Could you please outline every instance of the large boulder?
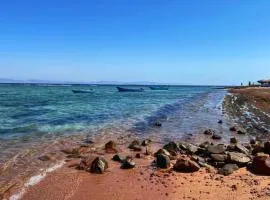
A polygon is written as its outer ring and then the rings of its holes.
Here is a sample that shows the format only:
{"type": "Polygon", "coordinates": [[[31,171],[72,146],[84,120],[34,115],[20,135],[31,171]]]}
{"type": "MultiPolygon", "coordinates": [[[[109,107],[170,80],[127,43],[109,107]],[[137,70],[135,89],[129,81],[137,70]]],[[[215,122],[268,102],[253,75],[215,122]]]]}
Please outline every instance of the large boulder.
{"type": "Polygon", "coordinates": [[[258,155],[260,156],[256,156],[253,160],[251,167],[252,172],[256,174],[264,175],[268,175],[269,177],[270,173],[270,157],[267,155],[258,155]]]}
{"type": "Polygon", "coordinates": [[[240,167],[246,166],[251,160],[246,154],[234,152],[228,152],[229,162],[232,163],[236,164],[240,167]]]}
{"type": "Polygon", "coordinates": [[[180,172],[186,172],[184,173],[194,172],[198,171],[200,168],[200,167],[197,163],[186,158],[180,158],[180,160],[179,158],[173,168],[175,171],[180,172]]]}
{"type": "Polygon", "coordinates": [[[158,154],[156,158],[156,163],[157,167],[164,169],[166,169],[170,167],[170,160],[169,156],[162,154],[158,154]]]}
{"type": "Polygon", "coordinates": [[[113,141],[109,141],[109,142],[105,144],[105,152],[108,153],[117,153],[117,151],[116,146],[117,146],[115,142],[113,141]]]}
{"type": "Polygon", "coordinates": [[[169,153],[173,156],[176,156],[178,153],[180,149],[179,148],[178,144],[174,142],[170,142],[164,146],[163,149],[165,149],[169,152],[171,152],[169,153]]]}
{"type": "Polygon", "coordinates": [[[227,164],[220,169],[219,170],[219,174],[221,174],[227,176],[231,174],[235,171],[239,169],[237,165],[235,164],[227,164]]]}

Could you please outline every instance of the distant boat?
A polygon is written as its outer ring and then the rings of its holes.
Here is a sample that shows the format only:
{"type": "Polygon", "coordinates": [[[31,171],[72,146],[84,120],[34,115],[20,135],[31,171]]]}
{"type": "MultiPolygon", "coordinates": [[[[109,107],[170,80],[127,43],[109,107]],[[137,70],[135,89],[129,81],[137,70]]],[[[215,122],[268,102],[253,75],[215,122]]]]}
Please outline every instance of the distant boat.
{"type": "Polygon", "coordinates": [[[92,88],[91,90],[72,90],[73,93],[93,93],[93,92],[92,88]]]}
{"type": "Polygon", "coordinates": [[[145,90],[142,88],[130,88],[116,87],[117,88],[119,92],[142,92],[145,90]]]}
{"type": "Polygon", "coordinates": [[[168,90],[169,88],[170,87],[162,86],[150,86],[148,87],[152,90],[168,90]]]}

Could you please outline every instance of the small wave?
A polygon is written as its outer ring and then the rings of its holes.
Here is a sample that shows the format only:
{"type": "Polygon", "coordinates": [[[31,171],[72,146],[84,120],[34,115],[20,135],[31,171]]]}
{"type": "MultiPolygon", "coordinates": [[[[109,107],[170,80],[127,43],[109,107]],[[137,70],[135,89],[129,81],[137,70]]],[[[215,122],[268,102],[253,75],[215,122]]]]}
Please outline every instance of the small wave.
{"type": "Polygon", "coordinates": [[[21,190],[16,194],[12,195],[9,199],[10,200],[18,200],[22,198],[26,191],[26,188],[37,184],[45,178],[47,174],[52,172],[58,169],[63,166],[65,162],[63,161],[59,163],[50,168],[47,169],[42,172],[42,173],[32,177],[26,182],[21,190]]]}

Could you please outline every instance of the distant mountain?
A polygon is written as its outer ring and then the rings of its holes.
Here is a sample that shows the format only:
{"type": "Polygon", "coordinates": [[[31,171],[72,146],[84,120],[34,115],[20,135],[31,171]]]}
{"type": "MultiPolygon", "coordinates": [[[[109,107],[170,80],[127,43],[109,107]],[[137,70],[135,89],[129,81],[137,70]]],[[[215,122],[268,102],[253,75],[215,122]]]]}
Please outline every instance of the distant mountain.
{"type": "Polygon", "coordinates": [[[151,82],[140,81],[134,82],[128,82],[110,81],[95,81],[83,82],[65,81],[55,81],[45,80],[33,79],[23,80],[19,80],[4,78],[0,78],[0,83],[23,83],[27,84],[31,83],[36,84],[88,84],[107,85],[156,85],[161,83],[151,82]]]}

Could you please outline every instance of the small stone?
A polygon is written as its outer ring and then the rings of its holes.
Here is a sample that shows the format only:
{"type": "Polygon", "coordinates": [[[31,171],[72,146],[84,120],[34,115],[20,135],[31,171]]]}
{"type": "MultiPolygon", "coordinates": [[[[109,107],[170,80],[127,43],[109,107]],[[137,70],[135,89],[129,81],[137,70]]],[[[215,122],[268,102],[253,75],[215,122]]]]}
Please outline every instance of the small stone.
{"type": "Polygon", "coordinates": [[[230,139],[230,141],[233,145],[234,144],[238,143],[237,139],[234,137],[230,139]]]}
{"type": "Polygon", "coordinates": [[[92,162],[91,167],[91,173],[95,173],[100,174],[104,173],[104,172],[108,167],[108,162],[102,157],[98,157],[92,162]]]}
{"type": "Polygon", "coordinates": [[[163,149],[165,149],[169,152],[170,152],[171,155],[176,156],[179,151],[180,150],[178,145],[174,142],[170,142],[164,146],[163,149]]]}
{"type": "Polygon", "coordinates": [[[165,149],[160,149],[153,155],[156,157],[158,156],[156,155],[163,154],[170,157],[171,156],[169,152],[165,149]]]}
{"type": "Polygon", "coordinates": [[[118,154],[117,154],[113,156],[112,160],[118,162],[122,163],[128,158],[126,156],[122,156],[118,154]]]}
{"type": "Polygon", "coordinates": [[[234,131],[233,132],[237,131],[237,130],[236,126],[232,126],[231,128],[230,126],[230,131],[234,131]]]}
{"type": "Polygon", "coordinates": [[[156,161],[157,167],[164,169],[169,168],[170,164],[170,160],[169,156],[162,154],[158,154],[156,158],[156,161]]]}
{"type": "Polygon", "coordinates": [[[150,145],[152,142],[150,139],[147,139],[143,141],[141,145],[145,147],[150,145]]]}
{"type": "Polygon", "coordinates": [[[156,122],[155,121],[154,126],[158,127],[161,127],[162,126],[161,122],[156,122]]]}
{"type": "Polygon", "coordinates": [[[105,149],[106,153],[117,153],[117,151],[116,146],[117,146],[115,142],[113,141],[109,141],[109,142],[105,144],[105,149]]]}
{"type": "Polygon", "coordinates": [[[134,156],[139,159],[141,158],[141,154],[139,153],[138,153],[134,156]]]}
{"type": "Polygon", "coordinates": [[[220,135],[214,134],[212,135],[212,139],[217,140],[221,140],[222,138],[220,135]]]}
{"type": "Polygon", "coordinates": [[[207,135],[211,135],[215,134],[215,131],[211,129],[208,129],[204,131],[204,134],[207,135]]]}
{"type": "Polygon", "coordinates": [[[122,164],[121,169],[131,169],[135,168],[136,165],[135,162],[134,162],[130,159],[128,159],[122,164]]]}
{"type": "Polygon", "coordinates": [[[129,149],[133,149],[135,145],[136,146],[140,146],[140,141],[138,140],[134,140],[128,147],[129,149]]]}
{"type": "Polygon", "coordinates": [[[221,124],[224,122],[222,120],[218,120],[218,123],[221,124]]]}
{"type": "Polygon", "coordinates": [[[235,164],[226,164],[223,168],[219,170],[219,174],[221,174],[227,176],[231,174],[235,171],[239,169],[237,165],[235,164]]]}

